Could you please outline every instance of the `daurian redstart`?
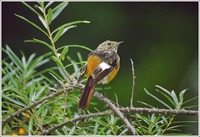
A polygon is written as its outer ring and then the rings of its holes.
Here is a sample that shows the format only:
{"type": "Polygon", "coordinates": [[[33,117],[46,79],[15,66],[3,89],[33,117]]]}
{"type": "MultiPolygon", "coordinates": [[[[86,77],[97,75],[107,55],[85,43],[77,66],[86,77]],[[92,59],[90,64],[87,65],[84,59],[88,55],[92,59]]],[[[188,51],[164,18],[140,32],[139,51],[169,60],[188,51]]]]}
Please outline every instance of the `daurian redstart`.
{"type": "Polygon", "coordinates": [[[81,97],[79,102],[78,107],[84,109],[84,108],[88,108],[92,94],[96,84],[99,82],[103,83],[101,84],[106,84],[108,83],[114,78],[118,71],[120,67],[120,58],[118,54],[117,55],[118,46],[123,42],[119,42],[107,40],[99,45],[96,49],[89,54],[88,57],[86,64],[84,65],[79,81],[81,80],[84,74],[87,76],[87,81],[81,97]]]}

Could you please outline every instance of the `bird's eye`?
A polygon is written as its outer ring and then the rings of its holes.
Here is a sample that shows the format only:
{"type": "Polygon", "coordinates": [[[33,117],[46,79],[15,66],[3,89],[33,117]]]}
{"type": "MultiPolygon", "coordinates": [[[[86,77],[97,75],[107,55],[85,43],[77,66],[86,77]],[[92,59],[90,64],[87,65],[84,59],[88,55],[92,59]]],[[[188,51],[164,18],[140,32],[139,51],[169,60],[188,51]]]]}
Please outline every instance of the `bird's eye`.
{"type": "Polygon", "coordinates": [[[109,46],[112,44],[110,42],[106,44],[109,46]]]}

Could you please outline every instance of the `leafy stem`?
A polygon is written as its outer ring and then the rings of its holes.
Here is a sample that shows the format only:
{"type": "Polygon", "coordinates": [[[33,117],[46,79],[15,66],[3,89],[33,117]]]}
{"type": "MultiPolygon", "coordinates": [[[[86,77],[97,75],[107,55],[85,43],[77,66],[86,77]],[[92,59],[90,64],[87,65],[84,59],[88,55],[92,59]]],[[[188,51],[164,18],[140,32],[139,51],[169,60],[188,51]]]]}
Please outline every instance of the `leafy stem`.
{"type": "MultiPolygon", "coordinates": [[[[65,80],[66,78],[68,82],[72,82],[73,80],[68,72],[66,71],[64,66],[65,66],[62,61],[64,60],[66,55],[68,51],[68,46],[63,46],[63,51],[62,49],[61,54],[57,51],[60,49],[57,49],[55,44],[60,37],[66,32],[70,29],[76,27],[76,24],[83,23],[90,23],[90,22],[85,20],[81,21],[75,21],[63,24],[59,26],[53,30],[51,30],[50,25],[55,18],[58,17],[58,16],[68,4],[68,2],[63,2],[59,4],[54,8],[50,8],[49,6],[54,2],[50,2],[45,5],[45,3],[43,2],[38,2],[38,4],[34,6],[36,8],[32,8],[28,3],[22,2],[26,7],[30,9],[33,13],[37,15],[41,23],[43,24],[44,28],[42,28],[32,21],[24,17],[17,14],[14,14],[18,17],[33,26],[47,36],[50,42],[49,43],[44,41],[40,39],[34,38],[31,40],[25,40],[25,42],[32,42],[41,44],[49,48],[53,53],[53,54],[52,58],[59,68],[59,70],[62,74],[65,80]],[[38,9],[40,12],[40,13],[37,11],[38,9]]],[[[85,47],[80,45],[79,47],[85,47]]]]}
{"type": "Polygon", "coordinates": [[[55,44],[53,40],[53,36],[51,30],[50,29],[50,25],[49,27],[50,23],[49,25],[48,20],[46,12],[46,8],[44,7],[42,7],[43,14],[45,22],[46,29],[48,34],[48,37],[50,41],[53,48],[54,49],[52,49],[55,56],[57,57],[58,54],[56,48],[55,44]]]}

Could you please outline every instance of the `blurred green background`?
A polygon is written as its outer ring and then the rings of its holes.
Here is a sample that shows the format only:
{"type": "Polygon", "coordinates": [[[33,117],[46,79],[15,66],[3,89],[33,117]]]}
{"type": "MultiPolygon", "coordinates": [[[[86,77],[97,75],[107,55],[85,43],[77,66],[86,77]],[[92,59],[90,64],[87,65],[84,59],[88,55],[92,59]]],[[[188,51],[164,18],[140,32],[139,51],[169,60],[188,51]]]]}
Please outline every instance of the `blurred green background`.
{"type": "MultiPolygon", "coordinates": [[[[125,41],[119,48],[119,54],[121,57],[121,68],[117,76],[109,85],[113,88],[107,92],[107,96],[113,100],[115,100],[114,92],[118,95],[119,104],[123,106],[128,106],[130,101],[132,81],[130,58],[132,58],[134,62],[136,81],[134,99],[134,106],[142,106],[137,102],[138,100],[150,103],[159,108],[163,108],[159,104],[143,92],[145,87],[153,94],[158,94],[155,90],[155,85],[159,85],[169,90],[173,90],[177,93],[186,88],[190,89],[186,93],[186,99],[197,96],[198,94],[198,2],[70,2],[69,4],[59,17],[52,23],[52,29],[64,23],[79,20],[87,20],[92,22],[89,24],[79,24],[78,27],[70,30],[65,34],[57,44],[57,47],[68,44],[77,44],[84,45],[92,49],[96,48],[98,44],[106,40],[125,41]]],[[[23,51],[27,56],[34,52],[40,55],[49,51],[46,47],[37,44],[23,43],[27,39],[38,38],[46,40],[45,36],[27,23],[21,20],[13,14],[16,13],[26,17],[42,26],[37,17],[32,12],[19,2],[2,2],[2,32],[3,48],[7,43],[20,57],[20,51],[23,51]]],[[[75,60],[77,60],[76,49],[70,49],[68,54],[75,60]]],[[[188,128],[184,131],[197,134],[197,126],[188,128]]],[[[85,61],[89,52],[79,49],[85,61]]],[[[191,120],[198,119],[193,117],[185,117],[191,120]]],[[[197,100],[192,103],[197,104],[197,100]]],[[[3,59],[5,56],[3,53],[3,59]]]]}

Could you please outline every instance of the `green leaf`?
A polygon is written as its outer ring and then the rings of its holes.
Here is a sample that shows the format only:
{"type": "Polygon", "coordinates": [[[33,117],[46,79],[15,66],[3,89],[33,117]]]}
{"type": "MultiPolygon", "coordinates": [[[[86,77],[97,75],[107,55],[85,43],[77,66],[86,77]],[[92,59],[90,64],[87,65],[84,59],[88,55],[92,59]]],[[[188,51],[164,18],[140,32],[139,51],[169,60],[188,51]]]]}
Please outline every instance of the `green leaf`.
{"type": "Polygon", "coordinates": [[[30,78],[32,78],[32,75],[37,71],[35,70],[38,66],[39,67],[44,64],[48,62],[49,61],[48,57],[47,59],[43,59],[44,57],[45,56],[40,56],[33,60],[33,57],[35,56],[31,57],[31,59],[27,60],[30,62],[27,62],[26,73],[25,71],[24,78],[26,78],[28,80],[30,78]]]}
{"type": "Polygon", "coordinates": [[[68,4],[68,2],[63,2],[57,6],[53,9],[53,15],[52,20],[54,20],[57,16],[58,18],[58,16],[64,9],[68,4]]]}
{"type": "Polygon", "coordinates": [[[128,128],[126,128],[118,135],[120,136],[125,135],[125,134],[128,130],[128,128]]]}
{"type": "Polygon", "coordinates": [[[50,5],[54,3],[54,1],[49,1],[45,7],[46,10],[50,5]]]}
{"type": "Polygon", "coordinates": [[[20,98],[24,101],[22,102],[28,105],[30,102],[29,98],[25,95],[23,95],[25,94],[20,91],[16,89],[12,88],[11,90],[15,93],[17,93],[14,95],[17,95],[18,93],[19,97],[20,98]]]}
{"type": "Polygon", "coordinates": [[[171,94],[171,96],[174,101],[177,107],[179,104],[178,99],[174,91],[172,89],[171,94]]]}
{"type": "Polygon", "coordinates": [[[34,7],[39,9],[41,12],[42,13],[44,13],[45,9],[43,8],[39,5],[34,5],[34,7]]]}
{"type": "Polygon", "coordinates": [[[38,92],[37,92],[35,96],[35,100],[38,100],[40,96],[47,88],[47,86],[42,87],[38,92]]]}
{"type": "Polygon", "coordinates": [[[48,58],[44,59],[43,60],[43,56],[39,56],[39,57],[31,61],[33,62],[28,66],[27,71],[31,71],[37,68],[38,67],[39,67],[48,62],[50,60],[48,58]]]}
{"type": "Polygon", "coordinates": [[[184,97],[185,92],[188,90],[186,89],[182,91],[181,91],[179,95],[179,103],[182,105],[184,97]]]}
{"type": "Polygon", "coordinates": [[[145,122],[145,123],[149,125],[150,123],[149,119],[146,117],[142,115],[138,114],[136,114],[136,118],[140,119],[145,122]]]}
{"type": "Polygon", "coordinates": [[[157,91],[165,97],[166,97],[167,100],[175,107],[176,107],[176,105],[172,99],[170,95],[169,97],[166,93],[161,92],[163,91],[155,90],[157,91]]]}
{"type": "Polygon", "coordinates": [[[70,29],[76,27],[74,24],[73,26],[65,27],[67,28],[62,28],[58,31],[53,39],[54,43],[64,34],[66,33],[64,32],[66,32],[70,29]]]}
{"type": "Polygon", "coordinates": [[[43,77],[38,77],[40,78],[35,78],[27,83],[25,86],[25,88],[27,88],[31,86],[32,84],[33,86],[33,83],[39,82],[43,80],[43,77]]]}
{"type": "MultiPolygon", "coordinates": [[[[59,66],[58,69],[60,73],[64,79],[68,79],[69,74],[70,75],[64,68],[64,66],[59,66]]],[[[62,63],[62,65],[63,65],[63,64],[62,63]]]]}
{"type": "Polygon", "coordinates": [[[26,71],[26,67],[27,67],[25,56],[22,56],[22,62],[24,69],[24,71],[26,71]]]}
{"type": "Polygon", "coordinates": [[[62,25],[54,30],[52,33],[53,34],[60,30],[61,28],[65,28],[76,24],[83,23],[91,23],[88,21],[73,21],[75,22],[70,22],[62,25]]]}
{"type": "Polygon", "coordinates": [[[47,30],[48,28],[47,24],[45,20],[42,16],[38,16],[38,17],[40,21],[47,30]]]}
{"type": "Polygon", "coordinates": [[[61,60],[63,61],[65,58],[65,56],[68,52],[69,48],[67,47],[65,47],[62,51],[60,57],[61,60]]]}
{"type": "Polygon", "coordinates": [[[77,57],[78,55],[79,62],[82,62],[83,60],[82,56],[80,52],[77,52],[77,57]]]}
{"type": "Polygon", "coordinates": [[[182,131],[177,129],[177,128],[184,127],[184,125],[177,125],[173,126],[168,127],[168,129],[166,130],[171,131],[173,128],[173,131],[182,131]]]}
{"type": "Polygon", "coordinates": [[[64,30],[64,28],[60,28],[59,31],[58,31],[53,39],[54,43],[56,43],[56,42],[61,36],[64,30]]]}
{"type": "Polygon", "coordinates": [[[26,65],[30,65],[32,61],[36,55],[34,52],[32,55],[31,53],[31,55],[28,59],[26,63],[28,64],[26,65]]]}
{"type": "Polygon", "coordinates": [[[195,97],[190,99],[182,103],[184,105],[196,99],[198,99],[198,96],[195,97]]]}
{"type": "Polygon", "coordinates": [[[41,16],[37,11],[28,4],[27,3],[22,1],[23,4],[32,11],[39,16],[41,16]]]}
{"type": "MultiPolygon", "coordinates": [[[[46,108],[42,111],[41,116],[41,117],[45,117],[47,115],[48,109],[46,108]]],[[[46,107],[46,104],[45,105],[46,107]]]]}
{"type": "Polygon", "coordinates": [[[2,94],[2,97],[14,103],[15,104],[16,104],[22,107],[26,107],[26,105],[25,104],[21,102],[11,98],[6,95],[2,94]]]}
{"type": "Polygon", "coordinates": [[[52,56],[52,58],[56,63],[56,64],[62,68],[63,67],[64,68],[63,64],[62,64],[61,60],[54,56],[52,56]]]}
{"type": "Polygon", "coordinates": [[[2,79],[2,83],[3,85],[9,82],[6,81],[12,82],[10,83],[13,83],[14,86],[17,86],[17,81],[15,81],[14,77],[16,77],[16,79],[20,79],[20,75],[22,74],[18,74],[19,72],[20,71],[18,67],[14,66],[13,67],[14,63],[11,63],[3,62],[3,66],[5,65],[5,67],[3,67],[2,71],[3,76],[2,79]]]}
{"type": "Polygon", "coordinates": [[[17,14],[14,15],[16,16],[30,24],[39,30],[47,36],[49,35],[44,31],[44,30],[34,23],[26,18],[17,14]]]}
{"type": "Polygon", "coordinates": [[[67,57],[69,61],[70,61],[73,66],[74,70],[74,72],[76,72],[80,71],[79,67],[78,67],[77,63],[68,56],[67,57]]]}
{"type": "MultiPolygon", "coordinates": [[[[59,73],[57,73],[50,69],[49,71],[48,71],[50,75],[54,75],[56,78],[61,79],[63,78],[57,74],[59,73]]],[[[56,68],[57,70],[57,67],[56,68]]]]}
{"type": "Polygon", "coordinates": [[[76,128],[76,126],[73,126],[70,131],[69,134],[69,135],[73,135],[74,132],[76,128]]]}
{"type": "Polygon", "coordinates": [[[45,108],[46,107],[44,103],[36,106],[37,110],[35,113],[37,116],[41,115],[42,112],[45,108]]]}
{"type": "Polygon", "coordinates": [[[164,115],[161,117],[164,123],[167,124],[169,123],[166,117],[164,115]]]}
{"type": "Polygon", "coordinates": [[[53,52],[53,49],[51,45],[44,41],[39,39],[33,38],[33,40],[25,40],[25,42],[28,42],[39,43],[46,46],[52,50],[53,52]]]}
{"type": "Polygon", "coordinates": [[[166,89],[158,85],[155,85],[155,86],[165,92],[169,95],[171,96],[170,91],[169,91],[166,89]]]}
{"type": "Polygon", "coordinates": [[[142,104],[151,108],[153,108],[155,107],[147,103],[141,101],[137,101],[137,102],[142,104]]]}
{"type": "Polygon", "coordinates": [[[18,68],[19,70],[23,71],[23,65],[21,61],[20,60],[16,55],[9,47],[9,46],[6,45],[6,49],[4,51],[9,57],[12,61],[18,68]]]}
{"type": "Polygon", "coordinates": [[[40,4],[41,8],[45,9],[44,8],[44,2],[40,1],[42,2],[37,2],[40,4]]]}
{"type": "Polygon", "coordinates": [[[29,136],[32,135],[33,129],[33,118],[32,115],[29,121],[28,130],[28,134],[29,136]]]}
{"type": "Polygon", "coordinates": [[[145,92],[159,102],[165,106],[170,109],[173,109],[171,107],[161,100],[155,96],[151,94],[151,93],[146,90],[146,88],[144,88],[145,92]]]}
{"type": "Polygon", "coordinates": [[[53,13],[52,9],[50,9],[52,8],[48,9],[47,20],[48,25],[50,25],[52,21],[53,13]]]}
{"type": "Polygon", "coordinates": [[[189,109],[198,108],[198,105],[193,105],[191,106],[185,106],[181,108],[183,109],[189,109]]]}
{"type": "Polygon", "coordinates": [[[48,73],[61,85],[65,85],[64,84],[61,80],[60,81],[61,77],[59,77],[56,75],[52,73],[48,73]]]}
{"type": "Polygon", "coordinates": [[[95,123],[94,127],[93,134],[96,135],[99,127],[99,124],[97,123],[95,123]]]}
{"type": "Polygon", "coordinates": [[[81,48],[89,51],[92,52],[93,50],[85,46],[81,45],[65,45],[57,49],[60,50],[66,47],[69,47],[72,48],[70,47],[75,48],[81,48]]]}

